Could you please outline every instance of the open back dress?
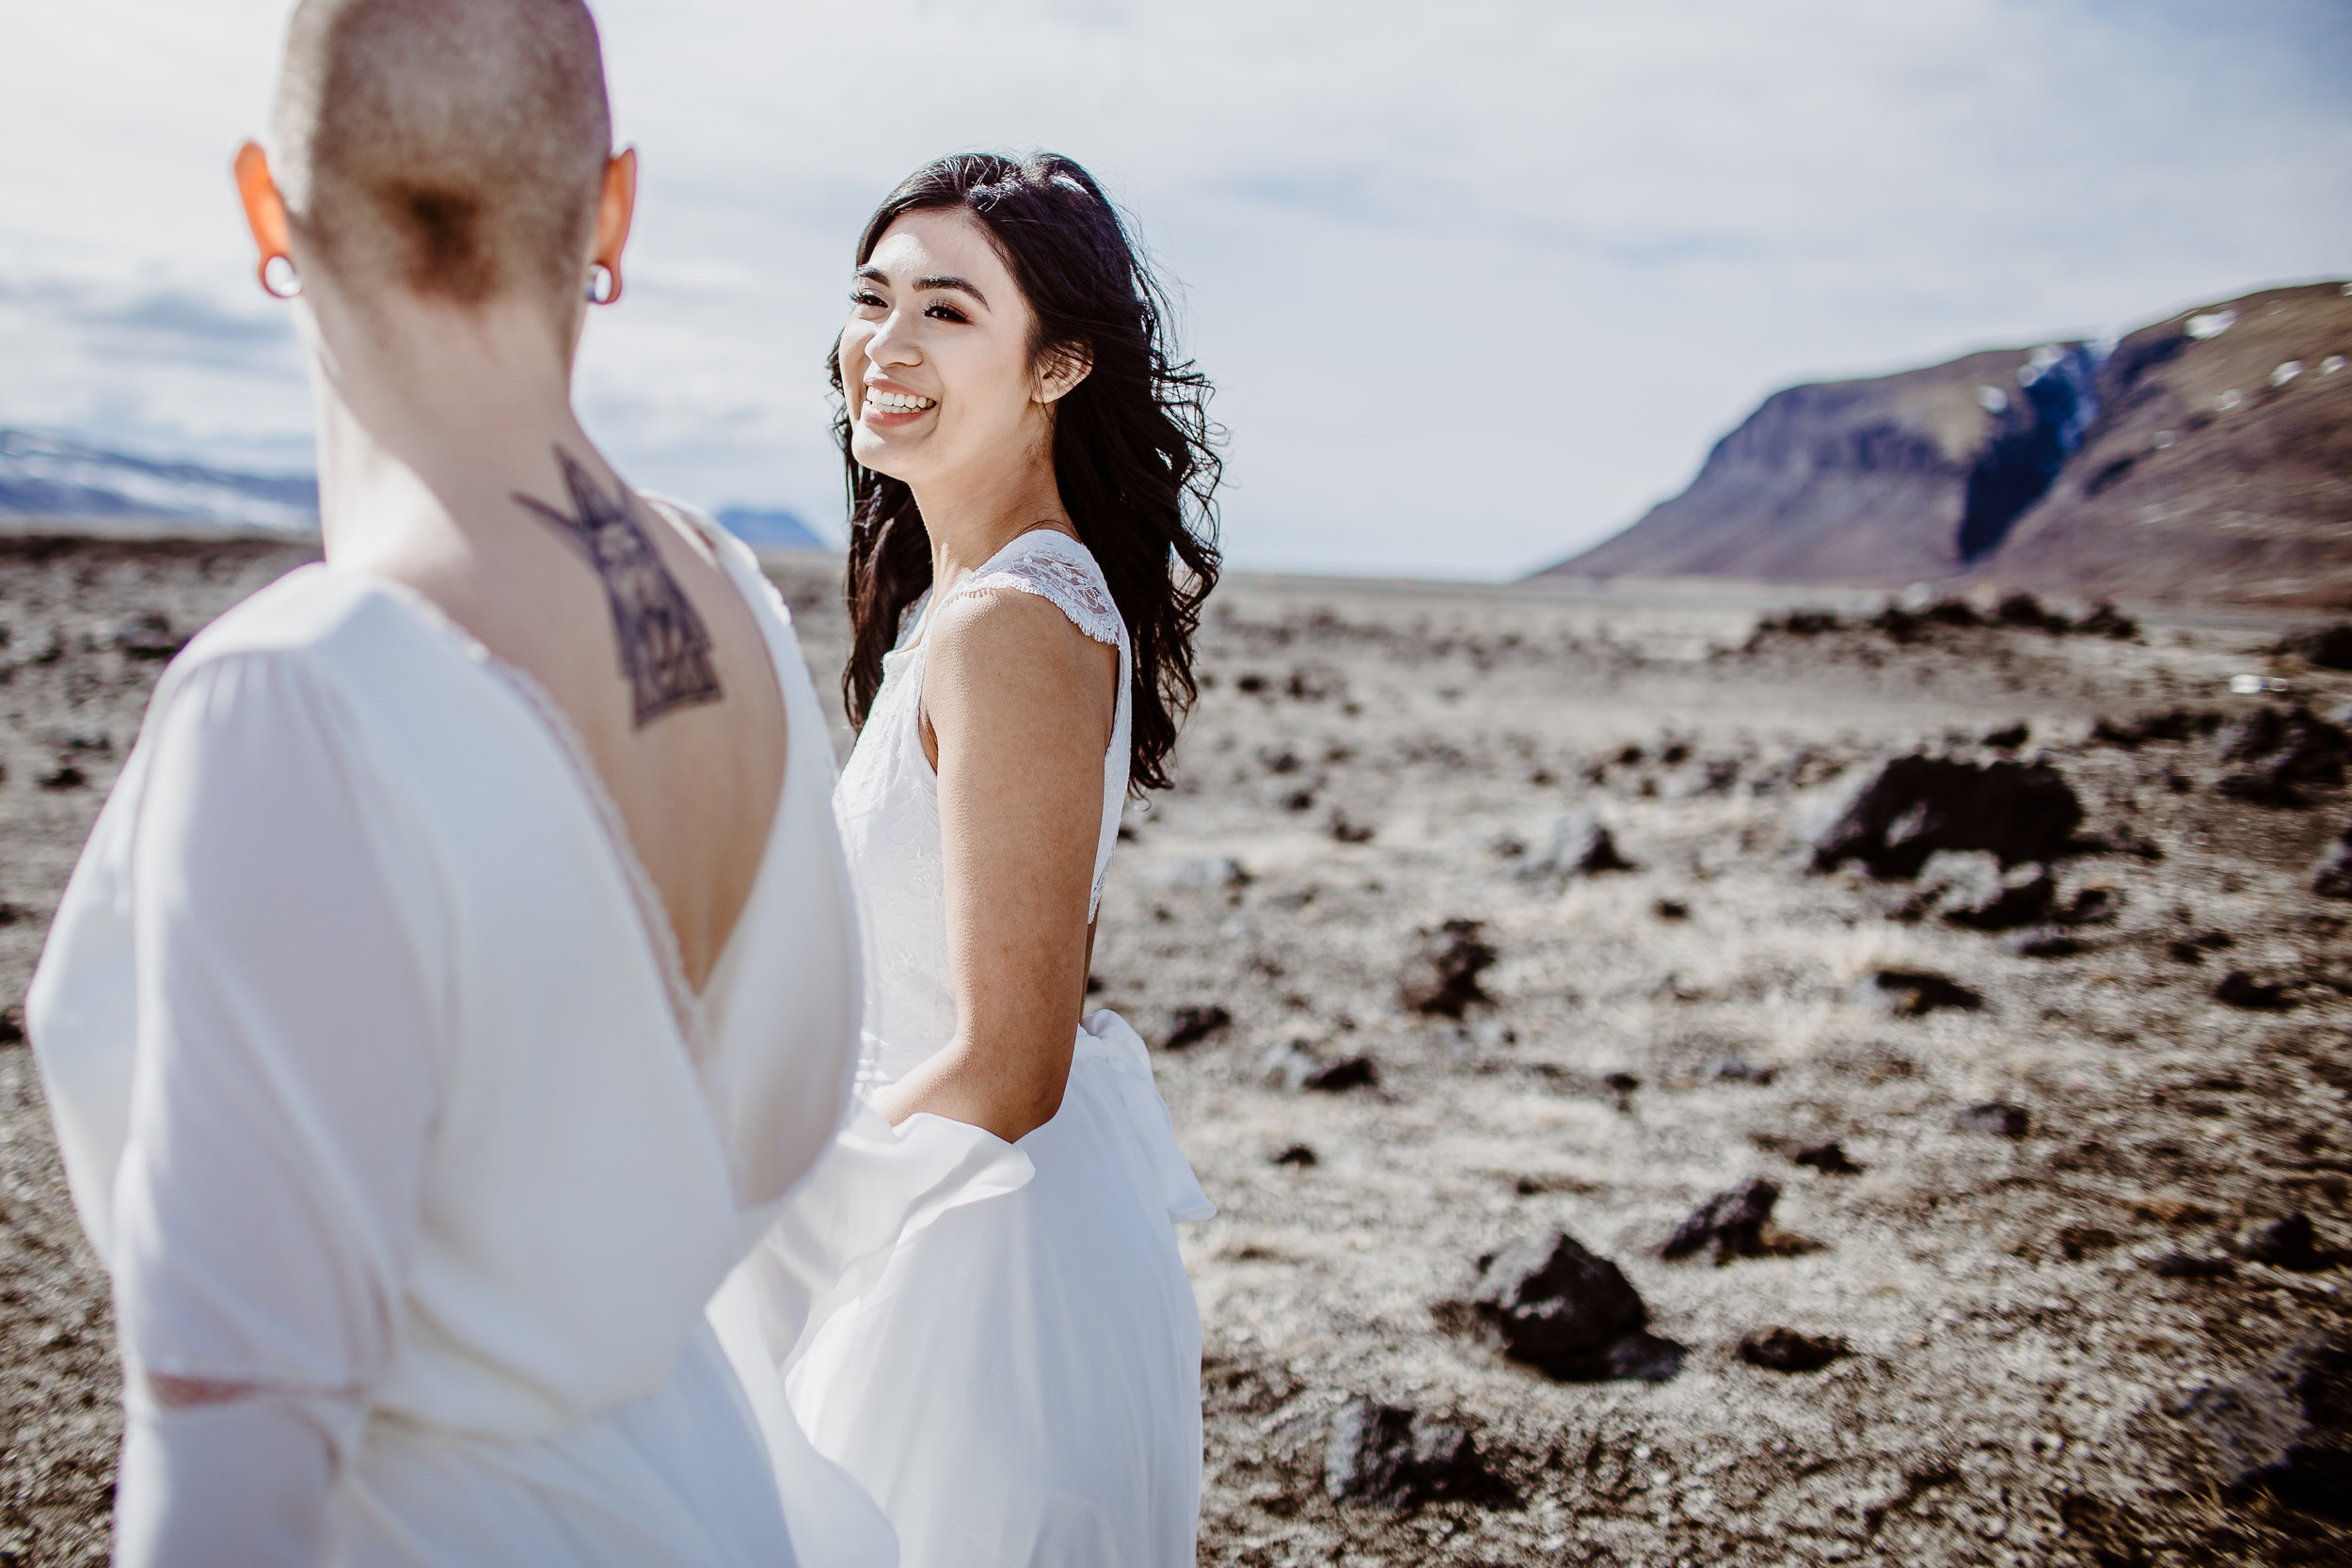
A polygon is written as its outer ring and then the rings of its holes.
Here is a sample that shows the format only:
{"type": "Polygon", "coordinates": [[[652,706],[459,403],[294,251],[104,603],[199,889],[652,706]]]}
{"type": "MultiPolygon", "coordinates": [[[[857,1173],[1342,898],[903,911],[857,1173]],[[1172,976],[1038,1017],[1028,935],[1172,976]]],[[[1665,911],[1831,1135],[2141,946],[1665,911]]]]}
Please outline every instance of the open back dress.
{"type": "Polygon", "coordinates": [[[283,1466],[291,1482],[326,1469],[326,1540],[210,1542],[213,1560],[771,1568],[797,1560],[769,1450],[705,1307],[837,1129],[852,1079],[857,1032],[855,916],[832,818],[828,729],[783,606],[741,546],[697,522],[759,624],[785,703],[789,744],[782,791],[749,901],[700,997],[686,987],[664,911],[563,712],[420,595],[384,579],[318,564],[293,573],[208,627],[171,666],[63,900],[29,1000],[30,1026],[79,1215],[113,1276],[130,1404],[118,1542],[146,1540],[153,1465],[178,1466],[174,1496],[190,1495],[189,1465],[283,1466]],[[150,1375],[217,1396],[160,1408],[146,1391],[150,1375]]]}

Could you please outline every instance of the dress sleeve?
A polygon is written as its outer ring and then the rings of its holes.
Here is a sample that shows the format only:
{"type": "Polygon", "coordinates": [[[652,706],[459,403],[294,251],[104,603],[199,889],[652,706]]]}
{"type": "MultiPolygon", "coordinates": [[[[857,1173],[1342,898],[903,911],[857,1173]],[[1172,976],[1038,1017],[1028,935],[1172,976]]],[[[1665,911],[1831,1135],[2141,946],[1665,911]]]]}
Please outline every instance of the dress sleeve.
{"type": "Polygon", "coordinates": [[[413,912],[390,871],[389,827],[362,770],[352,766],[347,712],[297,653],[231,655],[186,673],[159,719],[131,858],[138,1027],[128,1143],[114,1193],[117,1308],[129,1388],[118,1517],[118,1563],[315,1563],[327,1550],[328,1497],[392,1354],[433,1116],[437,1008],[413,912]]]}

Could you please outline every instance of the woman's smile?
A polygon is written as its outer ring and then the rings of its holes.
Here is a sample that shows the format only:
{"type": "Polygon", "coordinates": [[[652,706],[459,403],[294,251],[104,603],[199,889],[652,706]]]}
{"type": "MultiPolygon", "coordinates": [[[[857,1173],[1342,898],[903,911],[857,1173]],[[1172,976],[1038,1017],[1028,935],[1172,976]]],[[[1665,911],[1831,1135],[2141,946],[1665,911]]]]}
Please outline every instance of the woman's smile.
{"type": "Polygon", "coordinates": [[[862,421],[876,429],[894,430],[908,426],[937,407],[938,400],[913,391],[891,382],[870,378],[866,383],[860,416],[862,421]]]}

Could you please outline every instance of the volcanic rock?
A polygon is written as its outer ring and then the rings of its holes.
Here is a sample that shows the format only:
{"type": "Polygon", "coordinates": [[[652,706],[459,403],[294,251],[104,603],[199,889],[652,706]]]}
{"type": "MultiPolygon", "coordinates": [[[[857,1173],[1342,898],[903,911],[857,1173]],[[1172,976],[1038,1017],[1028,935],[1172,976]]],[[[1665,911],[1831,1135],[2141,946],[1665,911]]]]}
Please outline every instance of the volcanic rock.
{"type": "Polygon", "coordinates": [[[1927,858],[1917,878],[1917,903],[1923,913],[1931,911],[1948,924],[1994,931],[2037,923],[2046,915],[2055,895],[2055,885],[2046,865],[2037,862],[2023,863],[2005,871],[1996,856],[1986,850],[1940,850],[1927,858]]]}
{"type": "Polygon", "coordinates": [[[2306,790],[2339,785],[2344,781],[2346,755],[2352,753],[2352,739],[2343,728],[2312,713],[2308,707],[2299,704],[2286,712],[2268,705],[2258,709],[2224,735],[2221,762],[2249,765],[2220,778],[2215,787],[2225,796],[2262,804],[2296,808],[2309,803],[2306,790]]]}
{"type": "Polygon", "coordinates": [[[1303,1167],[1311,1167],[1319,1164],[1319,1157],[1311,1147],[1302,1143],[1291,1145],[1270,1157],[1269,1164],[1303,1167]]]}
{"type": "Polygon", "coordinates": [[[1851,1354],[1851,1347],[1842,1338],[1808,1335],[1786,1327],[1776,1326],[1744,1335],[1736,1349],[1740,1359],[1757,1367],[1786,1373],[1816,1371],[1851,1354]]]}
{"type": "Polygon", "coordinates": [[[2235,1274],[2235,1261],[2226,1257],[2191,1254],[2176,1250],[2158,1257],[2150,1266],[2159,1277],[2202,1279],[2229,1277],[2235,1274]]]}
{"type": "Polygon", "coordinates": [[[1872,875],[1883,879],[1916,876],[1937,850],[1989,850],[2004,867],[2058,858],[2069,850],[2084,813],[2071,786],[2048,765],[1998,761],[1985,765],[1914,753],[1886,763],[1815,846],[1813,868],[1827,872],[1851,859],[1861,861],[1872,875]]]}
{"type": "Polygon", "coordinates": [[[1518,875],[1525,879],[1558,887],[1575,876],[1592,876],[1632,870],[1635,866],[1620,853],[1608,829],[1591,813],[1580,812],[1561,816],[1554,824],[1548,847],[1519,870],[1518,875]]]}
{"type": "Polygon", "coordinates": [[[2336,1254],[2317,1248],[2313,1224],[2305,1212],[2298,1211],[2251,1228],[2240,1238],[2237,1250],[2248,1260],[2298,1272],[2310,1272],[2326,1268],[2339,1260],[2336,1254]]]}
{"type": "Polygon", "coordinates": [[[1791,1157],[1793,1163],[1815,1169],[1825,1175],[1860,1174],[1863,1168],[1851,1161],[1839,1142],[1832,1141],[1800,1148],[1791,1157]]]}
{"type": "Polygon", "coordinates": [[[1737,1258],[1763,1256],[1769,1251],[1763,1233],[1781,1192],[1777,1184],[1759,1177],[1752,1177],[1704,1203],[1679,1225],[1661,1249],[1661,1256],[1671,1260],[1704,1253],[1718,1267],[1737,1258]]]}
{"type": "Polygon", "coordinates": [[[2195,1389],[2174,1407],[2174,1412],[2210,1448],[2225,1495],[2239,1502],[2265,1492],[2287,1506],[2352,1522],[2352,1351],[2340,1340],[2319,1337],[2294,1347],[2255,1375],[2237,1382],[2215,1381],[2195,1389]]]}
{"type": "Polygon", "coordinates": [[[1954,1115],[1954,1124],[1961,1131],[1992,1134],[2010,1139],[2021,1139],[2026,1135],[2030,1127],[2030,1117],[2026,1108],[2008,1102],[1994,1101],[1964,1108],[1954,1115]]]}
{"type": "Polygon", "coordinates": [[[1435,1498],[1473,1495],[1492,1489],[1496,1481],[1480,1459],[1468,1428],[1360,1396],[1343,1406],[1333,1418],[1325,1453],[1325,1487],[1333,1502],[1408,1507],[1435,1498]]]}
{"type": "Polygon", "coordinates": [[[1881,1006],[1896,1017],[1918,1018],[1940,1008],[1976,1010],[1983,1006],[1981,994],[1940,974],[1925,971],[1884,969],[1878,971],[1856,987],[1858,998],[1881,1006]]]}
{"type": "Polygon", "coordinates": [[[125,619],[114,629],[110,640],[126,657],[145,660],[162,660],[173,657],[185,644],[189,638],[175,631],[168,618],[159,612],[151,610],[136,613],[125,619]]]}
{"type": "Polygon", "coordinates": [[[1679,1347],[1643,1333],[1647,1308],[1616,1264],[1596,1256],[1555,1227],[1526,1236],[1482,1261],[1479,1279],[1468,1305],[1470,1323],[1506,1355],[1565,1381],[1593,1381],[1625,1377],[1661,1382],[1679,1369],[1679,1347]]]}
{"type": "Polygon", "coordinates": [[[1232,1021],[1230,1012],[1220,1005],[1205,1005],[1179,1008],[1172,1012],[1160,1043],[1163,1050],[1173,1051],[1185,1049],[1228,1028],[1232,1021]]]}
{"type": "Polygon", "coordinates": [[[2228,972],[2215,987],[2213,993],[2217,1000],[2240,1009],[2264,1011],[2282,1011],[2295,1007],[2296,1000],[2285,983],[2259,979],[2246,971],[2233,969],[2228,972]]]}
{"type": "Polygon", "coordinates": [[[2352,899],[2352,826],[2347,826],[2344,833],[2322,856],[2313,868],[2312,889],[2315,894],[2332,898],[2352,899]]]}
{"type": "Polygon", "coordinates": [[[2151,742],[2185,742],[2197,736],[2213,734],[2223,723],[2223,716],[2217,711],[2178,708],[2145,715],[2122,724],[2103,718],[2095,722],[2090,738],[2092,742],[2133,751],[2151,742]]]}
{"type": "Polygon", "coordinates": [[[2352,672],[2352,622],[2341,622],[2286,638],[2279,646],[2278,652],[2299,657],[2316,667],[2352,672]]]}
{"type": "Polygon", "coordinates": [[[1425,1016],[1441,1016],[1459,1020],[1471,1006],[1491,1004],[1493,999],[1484,990],[1479,978],[1497,959],[1497,952],[1482,939],[1480,922],[1454,918],[1434,930],[1424,930],[1415,974],[1402,989],[1405,1006],[1425,1016]]]}
{"type": "Polygon", "coordinates": [[[1359,1087],[1375,1087],[1380,1083],[1377,1067],[1372,1056],[1359,1054],[1320,1063],[1301,1076],[1298,1086],[1305,1091],[1340,1092],[1359,1087]]]}

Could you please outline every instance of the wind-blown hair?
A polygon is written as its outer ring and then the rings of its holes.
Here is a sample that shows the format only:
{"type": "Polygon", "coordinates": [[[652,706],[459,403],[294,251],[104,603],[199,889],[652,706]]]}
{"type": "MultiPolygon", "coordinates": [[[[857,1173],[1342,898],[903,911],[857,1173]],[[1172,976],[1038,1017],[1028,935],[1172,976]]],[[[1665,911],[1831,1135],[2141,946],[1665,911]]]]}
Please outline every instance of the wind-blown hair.
{"type": "MultiPolygon", "coordinates": [[[[1080,537],[1101,567],[1130,636],[1132,669],[1131,789],[1165,788],[1179,721],[1196,696],[1192,639],[1220,567],[1213,497],[1221,472],[1205,407],[1212,387],[1191,362],[1174,359],[1168,339],[1168,300],[1095,181],[1073,160],[1043,152],[1021,158],[972,153],[943,157],[909,175],[872,214],[859,241],[855,261],[865,265],[891,225],[910,212],[964,210],[985,227],[1037,318],[1032,363],[1075,349],[1090,356],[1091,372],[1057,403],[1052,458],[1060,495],[1080,537]]],[[[932,582],[930,548],[911,487],[856,462],[845,395],[836,405],[834,430],[845,460],[850,527],[846,594],[854,639],[842,687],[850,721],[861,728],[882,678],[882,657],[895,644],[903,612],[932,582]]],[[[844,394],[837,347],[830,366],[835,394],[844,394]]]]}

